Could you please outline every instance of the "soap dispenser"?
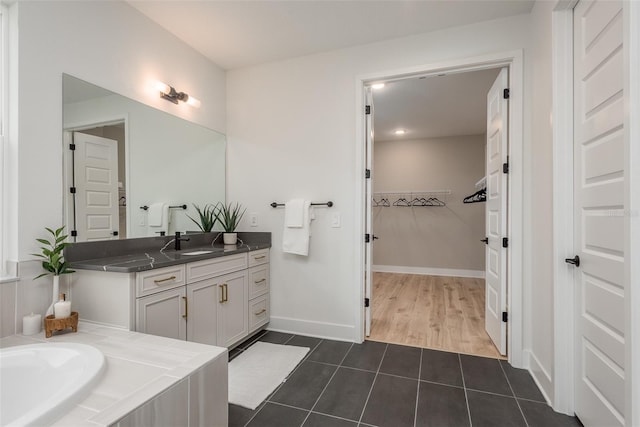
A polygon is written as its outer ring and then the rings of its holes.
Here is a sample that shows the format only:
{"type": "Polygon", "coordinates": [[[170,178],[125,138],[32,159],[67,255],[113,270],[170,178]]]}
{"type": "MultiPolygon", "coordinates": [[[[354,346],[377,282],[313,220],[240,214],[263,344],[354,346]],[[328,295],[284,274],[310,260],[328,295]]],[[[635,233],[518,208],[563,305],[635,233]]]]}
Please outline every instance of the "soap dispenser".
{"type": "Polygon", "coordinates": [[[64,293],[60,293],[60,297],[59,301],[54,304],[54,315],[56,319],[70,317],[71,313],[71,302],[66,300],[66,296],[64,293]]]}

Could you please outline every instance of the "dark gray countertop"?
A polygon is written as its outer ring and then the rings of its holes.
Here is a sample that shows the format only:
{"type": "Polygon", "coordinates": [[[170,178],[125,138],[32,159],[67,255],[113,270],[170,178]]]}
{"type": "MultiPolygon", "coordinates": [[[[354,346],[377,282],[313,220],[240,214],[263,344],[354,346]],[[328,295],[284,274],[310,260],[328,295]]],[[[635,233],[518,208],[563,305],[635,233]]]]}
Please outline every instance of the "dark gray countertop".
{"type": "Polygon", "coordinates": [[[157,237],[117,240],[101,242],[85,242],[72,244],[65,249],[65,258],[73,269],[93,270],[110,272],[131,273],[230,255],[263,249],[271,248],[271,233],[238,233],[239,241],[237,245],[224,245],[212,242],[222,241],[221,237],[217,239],[218,233],[200,233],[183,235],[191,240],[182,243],[180,251],[175,251],[171,243],[163,252],[159,250],[174,237],[157,237]],[[207,253],[192,255],[186,255],[198,251],[207,251],[207,253]]]}

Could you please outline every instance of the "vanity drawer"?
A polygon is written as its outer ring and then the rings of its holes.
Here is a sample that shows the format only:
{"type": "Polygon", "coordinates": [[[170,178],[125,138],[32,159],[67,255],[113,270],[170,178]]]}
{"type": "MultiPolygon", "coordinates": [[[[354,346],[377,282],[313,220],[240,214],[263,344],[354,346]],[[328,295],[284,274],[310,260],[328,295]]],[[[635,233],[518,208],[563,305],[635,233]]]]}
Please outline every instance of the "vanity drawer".
{"type": "Polygon", "coordinates": [[[265,264],[257,266],[251,267],[249,270],[249,300],[262,295],[269,291],[269,283],[270,279],[269,274],[269,264],[265,264]]]}
{"type": "Polygon", "coordinates": [[[262,264],[269,263],[269,248],[260,250],[249,252],[249,267],[262,264]]]}
{"type": "Polygon", "coordinates": [[[249,301],[249,334],[264,325],[269,322],[270,315],[269,298],[269,293],[262,296],[249,301]]]}
{"type": "Polygon", "coordinates": [[[188,263],[186,268],[187,282],[190,283],[230,273],[247,268],[247,254],[243,253],[195,262],[188,263]]]}
{"type": "Polygon", "coordinates": [[[159,291],[170,289],[185,285],[185,269],[184,265],[179,265],[162,268],[136,273],[136,297],[140,297],[153,294],[159,291]]]}

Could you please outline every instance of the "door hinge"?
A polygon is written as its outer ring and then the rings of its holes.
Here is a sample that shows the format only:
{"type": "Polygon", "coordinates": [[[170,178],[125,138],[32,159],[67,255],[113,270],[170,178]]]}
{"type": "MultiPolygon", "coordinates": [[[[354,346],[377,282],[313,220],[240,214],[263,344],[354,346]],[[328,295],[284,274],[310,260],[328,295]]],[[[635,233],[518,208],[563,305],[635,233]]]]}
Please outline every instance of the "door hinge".
{"type": "Polygon", "coordinates": [[[76,187],[70,187],[70,192],[71,194],[75,194],[76,192],[76,187]]]}
{"type": "Polygon", "coordinates": [[[503,313],[502,311],[502,321],[504,322],[508,322],[508,314],[505,310],[503,313]]]}
{"type": "Polygon", "coordinates": [[[364,307],[366,308],[370,306],[370,300],[369,298],[365,298],[364,301],[364,307]]]}
{"type": "Polygon", "coordinates": [[[503,237],[502,242],[502,246],[503,248],[507,248],[508,246],[508,240],[510,240],[506,237],[503,237]]]}
{"type": "Polygon", "coordinates": [[[369,243],[370,241],[370,235],[371,234],[367,233],[365,235],[365,243],[369,243]]]}
{"type": "Polygon", "coordinates": [[[71,151],[75,151],[76,147],[77,146],[73,143],[71,143],[70,145],[69,143],[69,148],[71,151]]]}
{"type": "Polygon", "coordinates": [[[70,234],[71,234],[72,237],[76,237],[77,235],[77,230],[71,230],[70,234]]]}
{"type": "Polygon", "coordinates": [[[505,88],[504,90],[503,88],[503,98],[505,99],[509,99],[510,97],[510,90],[509,88],[505,88]]]}
{"type": "Polygon", "coordinates": [[[370,169],[366,169],[365,172],[365,178],[368,179],[371,177],[371,171],[370,169]]]}
{"type": "Polygon", "coordinates": [[[509,163],[508,161],[505,163],[503,163],[503,172],[504,174],[508,174],[509,172],[509,163]]]}
{"type": "Polygon", "coordinates": [[[371,114],[371,107],[370,105],[366,105],[365,108],[365,114],[367,115],[371,114]]]}

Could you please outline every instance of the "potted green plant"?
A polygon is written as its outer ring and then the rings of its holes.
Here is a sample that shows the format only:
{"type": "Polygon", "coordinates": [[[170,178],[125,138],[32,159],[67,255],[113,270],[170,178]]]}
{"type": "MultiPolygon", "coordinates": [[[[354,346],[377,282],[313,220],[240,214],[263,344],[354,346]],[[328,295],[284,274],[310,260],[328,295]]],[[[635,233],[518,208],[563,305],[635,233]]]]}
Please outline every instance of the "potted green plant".
{"type": "Polygon", "coordinates": [[[238,203],[232,204],[219,203],[216,213],[216,219],[221,225],[224,231],[223,238],[224,244],[228,244],[232,245],[237,243],[237,234],[235,230],[239,224],[246,210],[238,203]]]}
{"type": "Polygon", "coordinates": [[[199,227],[201,231],[206,232],[210,232],[214,227],[217,220],[216,212],[217,212],[216,206],[209,204],[207,204],[202,208],[195,204],[193,205],[199,217],[199,221],[195,220],[195,219],[188,215],[186,216],[190,219],[199,227]]]}
{"type": "Polygon", "coordinates": [[[69,268],[69,264],[65,261],[63,253],[64,248],[70,244],[66,242],[68,235],[63,234],[64,226],[54,230],[44,227],[51,235],[50,240],[37,238],[37,241],[42,244],[41,253],[31,254],[35,256],[43,259],[42,266],[45,272],[37,276],[35,279],[52,274],[53,276],[53,293],[52,302],[45,315],[46,316],[53,314],[53,304],[58,301],[59,289],[59,279],[60,275],[73,273],[76,271],[69,268]]]}

